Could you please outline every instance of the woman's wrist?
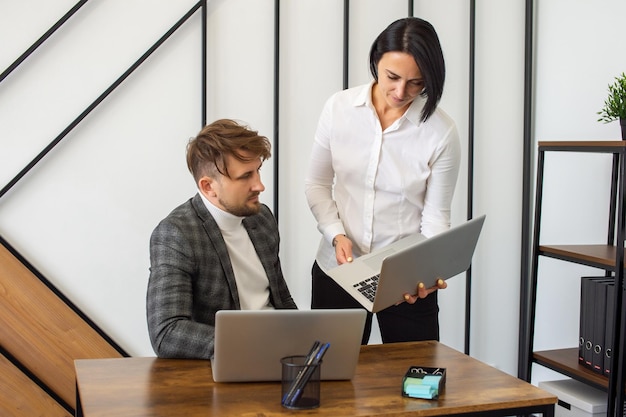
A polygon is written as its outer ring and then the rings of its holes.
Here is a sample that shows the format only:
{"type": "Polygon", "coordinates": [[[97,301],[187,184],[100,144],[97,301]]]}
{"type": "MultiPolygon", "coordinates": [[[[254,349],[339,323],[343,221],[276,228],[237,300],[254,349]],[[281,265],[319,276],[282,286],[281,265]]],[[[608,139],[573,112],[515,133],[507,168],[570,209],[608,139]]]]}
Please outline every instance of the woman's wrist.
{"type": "Polygon", "coordinates": [[[342,236],[345,237],[347,236],[344,234],[339,234],[335,236],[332,241],[332,246],[335,247],[338,243],[338,237],[342,236]]]}

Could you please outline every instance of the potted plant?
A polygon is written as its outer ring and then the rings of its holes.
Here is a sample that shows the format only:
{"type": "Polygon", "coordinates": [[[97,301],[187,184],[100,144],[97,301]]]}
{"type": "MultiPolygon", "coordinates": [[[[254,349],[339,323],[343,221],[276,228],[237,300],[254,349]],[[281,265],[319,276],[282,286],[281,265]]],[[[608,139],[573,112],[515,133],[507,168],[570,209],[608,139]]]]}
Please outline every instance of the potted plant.
{"type": "Polygon", "coordinates": [[[596,114],[600,115],[599,121],[606,123],[616,120],[620,121],[622,139],[626,141],[626,73],[623,72],[620,76],[615,77],[615,82],[608,86],[609,93],[604,103],[603,109],[596,114]]]}

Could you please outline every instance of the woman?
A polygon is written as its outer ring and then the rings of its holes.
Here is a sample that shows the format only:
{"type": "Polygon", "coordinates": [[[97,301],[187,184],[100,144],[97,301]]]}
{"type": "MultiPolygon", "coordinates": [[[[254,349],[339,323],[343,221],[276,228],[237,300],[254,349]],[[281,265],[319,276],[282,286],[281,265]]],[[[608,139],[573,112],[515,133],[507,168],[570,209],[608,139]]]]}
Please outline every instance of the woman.
{"type": "MultiPolygon", "coordinates": [[[[312,272],[312,308],[357,308],[361,305],[336,284],[324,271],[417,232],[429,237],[450,228],[450,209],[460,163],[460,145],[455,123],[438,105],[443,92],[445,69],[443,54],[437,34],[431,24],[419,18],[405,18],[393,22],[375,40],[370,51],[370,69],[373,79],[370,83],[335,93],[325,104],[317,127],[306,184],[306,196],[322,237],[312,272]]],[[[383,342],[426,340],[439,340],[437,288],[419,288],[416,295],[404,294],[405,301],[376,314],[383,342]]],[[[367,345],[373,315],[369,314],[362,342],[367,345]]],[[[441,280],[439,288],[445,288],[445,282],[441,280]]]]}

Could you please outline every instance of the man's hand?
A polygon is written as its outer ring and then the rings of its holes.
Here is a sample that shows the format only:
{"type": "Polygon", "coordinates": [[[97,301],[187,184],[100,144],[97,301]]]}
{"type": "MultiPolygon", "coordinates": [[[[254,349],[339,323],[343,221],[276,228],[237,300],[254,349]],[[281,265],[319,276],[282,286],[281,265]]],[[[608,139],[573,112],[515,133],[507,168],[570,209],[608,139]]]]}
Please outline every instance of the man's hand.
{"type": "Polygon", "coordinates": [[[430,288],[425,288],[424,284],[420,282],[417,287],[417,290],[415,294],[409,294],[407,293],[403,295],[403,300],[409,304],[413,304],[420,298],[426,298],[430,294],[435,291],[439,289],[443,289],[447,288],[447,282],[441,278],[437,280],[436,285],[430,288]]]}

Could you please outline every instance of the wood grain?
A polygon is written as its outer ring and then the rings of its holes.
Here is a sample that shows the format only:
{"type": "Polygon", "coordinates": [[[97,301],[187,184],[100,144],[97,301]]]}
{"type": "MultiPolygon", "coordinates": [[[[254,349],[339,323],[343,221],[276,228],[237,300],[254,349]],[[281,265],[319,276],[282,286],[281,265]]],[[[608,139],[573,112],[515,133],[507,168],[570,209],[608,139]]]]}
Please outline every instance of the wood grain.
{"type": "Polygon", "coordinates": [[[101,358],[122,357],[112,346],[5,248],[0,245],[0,323],[0,345],[18,361],[68,404],[75,408],[75,389],[74,360],[81,358],[101,358]]]}
{"type": "MultiPolygon", "coordinates": [[[[321,381],[321,404],[318,409],[297,411],[297,415],[352,416],[439,416],[463,413],[483,413],[498,410],[551,405],[556,403],[556,397],[528,383],[498,370],[437,342],[414,342],[363,346],[356,374],[352,381],[321,381]],[[447,385],[437,401],[401,397],[401,385],[404,374],[413,365],[447,368],[447,385]]],[[[216,383],[212,381],[210,363],[205,361],[146,358],[126,358],[122,359],[76,360],[76,373],[84,417],[98,417],[120,415],[131,417],[147,415],[158,416],[180,415],[191,416],[221,415],[256,416],[279,416],[294,415],[294,411],[283,408],[280,403],[281,387],[279,382],[253,383],[216,383]]]]}
{"type": "Polygon", "coordinates": [[[68,417],[72,416],[44,391],[16,367],[5,357],[0,355],[0,416],[25,417],[35,417],[39,416],[54,417],[68,417]]]}

